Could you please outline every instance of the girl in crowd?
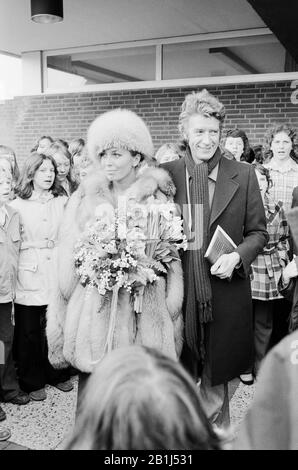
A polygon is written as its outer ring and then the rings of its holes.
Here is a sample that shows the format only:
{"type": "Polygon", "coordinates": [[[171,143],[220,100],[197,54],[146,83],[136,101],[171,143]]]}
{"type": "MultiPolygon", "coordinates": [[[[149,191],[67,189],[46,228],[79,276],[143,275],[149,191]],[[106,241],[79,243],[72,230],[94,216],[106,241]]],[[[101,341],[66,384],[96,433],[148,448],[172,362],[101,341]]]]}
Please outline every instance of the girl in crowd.
{"type": "Polygon", "coordinates": [[[86,176],[92,172],[92,170],[93,166],[92,161],[89,157],[86,149],[85,148],[78,162],[78,178],[80,183],[86,176]]]}
{"type": "Polygon", "coordinates": [[[224,146],[234,157],[237,161],[242,161],[248,163],[252,163],[254,159],[254,153],[252,149],[249,144],[247,136],[245,132],[241,130],[236,128],[227,132],[224,146]]]}
{"type": "MultiPolygon", "coordinates": [[[[12,176],[5,171],[0,169],[0,401],[10,402],[19,405],[24,405],[30,401],[29,395],[21,391],[18,383],[12,355],[13,336],[14,332],[13,309],[13,305],[15,294],[16,276],[18,263],[20,243],[20,224],[19,215],[8,205],[12,183],[12,176]]],[[[7,417],[0,405],[0,422],[7,417]]]]}
{"type": "Polygon", "coordinates": [[[46,310],[53,281],[53,266],[55,261],[58,229],[62,220],[67,197],[59,182],[56,164],[54,158],[33,152],[25,162],[20,180],[16,190],[18,197],[11,203],[11,207],[19,213],[21,224],[21,243],[17,279],[15,305],[15,335],[14,342],[19,380],[22,389],[30,394],[31,399],[42,400],[46,399],[45,384],[51,384],[64,391],[72,390],[72,384],[65,381],[70,377],[63,371],[55,371],[49,363],[45,333],[46,310]]]}
{"type": "MultiPolygon", "coordinates": [[[[283,205],[286,215],[292,204],[292,194],[295,187],[298,186],[298,165],[295,160],[295,155],[294,148],[296,135],[293,129],[286,124],[277,124],[268,130],[265,137],[264,153],[265,161],[264,165],[269,171],[273,184],[269,191],[270,195],[274,201],[280,201],[283,205]]],[[[280,302],[280,312],[274,312],[273,326],[273,330],[271,338],[271,346],[277,344],[282,338],[288,334],[289,326],[288,320],[291,309],[291,304],[286,298],[280,302]]]]}
{"type": "Polygon", "coordinates": [[[73,176],[73,164],[71,155],[65,146],[60,143],[56,141],[48,148],[46,154],[50,156],[55,160],[58,172],[57,178],[61,186],[63,187],[69,197],[76,189],[78,185],[73,176]]]}
{"type": "Polygon", "coordinates": [[[50,355],[50,359],[54,365],[60,366],[66,363],[70,363],[81,371],[87,373],[92,372],[95,364],[105,353],[107,342],[116,348],[136,343],[152,346],[176,358],[180,355],[182,335],[182,318],[181,309],[183,297],[183,280],[180,260],[169,260],[169,265],[157,282],[152,284],[144,284],[143,309],[141,314],[136,313],[131,294],[122,287],[119,291],[118,302],[112,307],[112,296],[109,290],[105,294],[99,293],[98,289],[84,286],[74,268],[74,248],[90,222],[110,220],[119,203],[125,202],[133,211],[137,203],[139,215],[134,218],[146,231],[148,218],[142,219],[141,215],[152,204],[166,203],[172,200],[174,189],[172,181],[165,169],[147,168],[140,174],[138,169],[144,159],[153,160],[153,146],[150,133],[142,119],[133,112],[121,108],[100,115],[90,126],[88,133],[88,154],[93,159],[94,170],[91,176],[84,179],[79,188],[72,196],[67,207],[59,236],[59,261],[56,292],[49,306],[47,327],[50,355]],[[115,323],[110,324],[111,312],[116,310],[115,323]],[[112,342],[109,332],[112,324],[112,342]]]}
{"type": "Polygon", "coordinates": [[[209,450],[223,450],[223,439],[213,430],[201,405],[196,387],[191,378],[179,363],[163,355],[156,350],[137,346],[133,346],[112,351],[98,364],[88,383],[73,435],[67,446],[67,450],[209,450]]]}
{"type": "Polygon", "coordinates": [[[18,180],[20,175],[19,168],[17,162],[15,153],[12,148],[8,147],[9,146],[0,145],[0,159],[5,159],[9,161],[11,166],[12,171],[13,183],[13,189],[16,184],[18,180]]]}
{"type": "Polygon", "coordinates": [[[298,186],[298,165],[294,160],[295,154],[293,149],[295,136],[294,130],[285,124],[278,124],[269,129],[265,137],[264,154],[265,158],[264,165],[269,171],[273,184],[270,190],[270,194],[273,200],[282,202],[286,213],[291,207],[292,199],[292,195],[294,187],[298,186]]]}
{"type": "Polygon", "coordinates": [[[44,135],[40,137],[32,149],[31,152],[33,152],[37,151],[37,153],[44,154],[49,147],[50,147],[53,142],[53,141],[52,137],[44,135]]]}
{"type": "Polygon", "coordinates": [[[252,271],[251,284],[253,304],[255,358],[253,370],[247,372],[247,374],[240,376],[241,380],[247,384],[253,383],[253,379],[252,372],[256,376],[258,372],[261,362],[268,351],[273,327],[273,312],[275,311],[282,315],[282,297],[279,292],[278,285],[282,270],[288,263],[289,235],[289,230],[282,203],[273,201],[269,196],[270,187],[272,183],[270,179],[269,172],[262,164],[254,164],[264,205],[267,222],[267,230],[269,234],[269,241],[265,247],[252,264],[252,271]]]}
{"type": "Polygon", "coordinates": [[[85,146],[85,142],[83,139],[79,138],[70,142],[69,147],[69,151],[71,155],[73,164],[74,174],[77,181],[78,183],[80,180],[80,175],[79,177],[80,171],[80,164],[84,150],[85,146]]]}

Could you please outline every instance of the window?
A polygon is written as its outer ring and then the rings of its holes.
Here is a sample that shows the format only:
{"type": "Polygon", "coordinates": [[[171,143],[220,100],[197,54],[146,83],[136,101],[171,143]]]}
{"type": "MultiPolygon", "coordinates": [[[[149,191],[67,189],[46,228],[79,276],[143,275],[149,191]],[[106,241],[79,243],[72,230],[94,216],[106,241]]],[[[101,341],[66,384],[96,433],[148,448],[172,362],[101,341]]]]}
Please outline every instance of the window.
{"type": "Polygon", "coordinates": [[[69,54],[69,55],[55,55],[47,57],[48,83],[48,88],[57,88],[66,86],[71,87],[94,84],[102,84],[128,82],[150,81],[155,79],[155,46],[145,47],[137,47],[113,49],[101,51],[69,54]]]}

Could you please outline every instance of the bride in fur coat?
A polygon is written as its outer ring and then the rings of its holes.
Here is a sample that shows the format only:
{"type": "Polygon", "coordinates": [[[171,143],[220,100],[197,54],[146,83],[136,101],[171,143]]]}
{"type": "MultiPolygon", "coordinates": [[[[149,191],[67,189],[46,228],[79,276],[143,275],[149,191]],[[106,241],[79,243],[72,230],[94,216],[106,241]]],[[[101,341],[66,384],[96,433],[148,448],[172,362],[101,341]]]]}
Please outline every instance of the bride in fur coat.
{"type": "MultiPolygon", "coordinates": [[[[93,173],[83,180],[79,188],[71,197],[67,205],[59,236],[56,285],[53,291],[47,314],[47,334],[49,349],[49,358],[54,367],[61,368],[69,364],[83,372],[90,373],[104,353],[111,320],[111,292],[102,296],[95,287],[88,291],[88,296],[76,272],[74,261],[74,253],[76,245],[88,222],[92,221],[103,208],[117,207],[120,197],[146,206],[154,200],[163,202],[172,201],[176,189],[169,175],[165,170],[148,166],[144,169],[140,169],[144,162],[152,160],[153,146],[149,131],[143,120],[130,110],[116,109],[100,115],[91,125],[88,131],[87,142],[89,155],[93,161],[93,173]]],[[[112,340],[112,349],[137,344],[153,347],[173,358],[177,359],[181,353],[183,323],[181,310],[183,298],[183,278],[180,260],[172,260],[166,274],[158,277],[156,281],[146,284],[143,292],[142,313],[135,313],[132,295],[122,287],[119,291],[112,340]]]]}

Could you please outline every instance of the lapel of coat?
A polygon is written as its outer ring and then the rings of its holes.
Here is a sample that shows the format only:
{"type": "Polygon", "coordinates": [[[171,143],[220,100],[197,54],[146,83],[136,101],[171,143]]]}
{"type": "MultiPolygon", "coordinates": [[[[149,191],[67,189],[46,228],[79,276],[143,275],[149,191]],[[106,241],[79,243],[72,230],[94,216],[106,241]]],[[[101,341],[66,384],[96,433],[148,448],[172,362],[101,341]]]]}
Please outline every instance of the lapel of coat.
{"type": "Polygon", "coordinates": [[[238,189],[239,185],[233,178],[238,174],[237,168],[233,165],[234,162],[227,159],[223,155],[220,161],[212,206],[211,211],[209,228],[216,220],[222,213],[228,205],[238,189]]]}
{"type": "Polygon", "coordinates": [[[187,200],[186,177],[186,167],[184,158],[180,158],[182,159],[177,160],[176,164],[173,167],[172,173],[174,181],[176,188],[175,202],[180,205],[181,209],[182,210],[183,210],[183,206],[187,204],[187,200]]]}

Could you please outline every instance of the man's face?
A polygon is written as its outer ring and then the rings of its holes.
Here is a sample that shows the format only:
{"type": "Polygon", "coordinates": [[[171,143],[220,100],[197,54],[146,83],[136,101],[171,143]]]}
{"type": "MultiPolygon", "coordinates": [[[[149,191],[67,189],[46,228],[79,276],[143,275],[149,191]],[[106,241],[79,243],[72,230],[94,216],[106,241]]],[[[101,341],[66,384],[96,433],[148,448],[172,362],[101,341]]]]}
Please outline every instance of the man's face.
{"type": "Polygon", "coordinates": [[[208,161],[215,153],[219,145],[220,137],[220,122],[214,117],[207,117],[200,114],[194,114],[189,118],[187,130],[187,138],[193,159],[197,163],[204,161],[208,161]]]}

